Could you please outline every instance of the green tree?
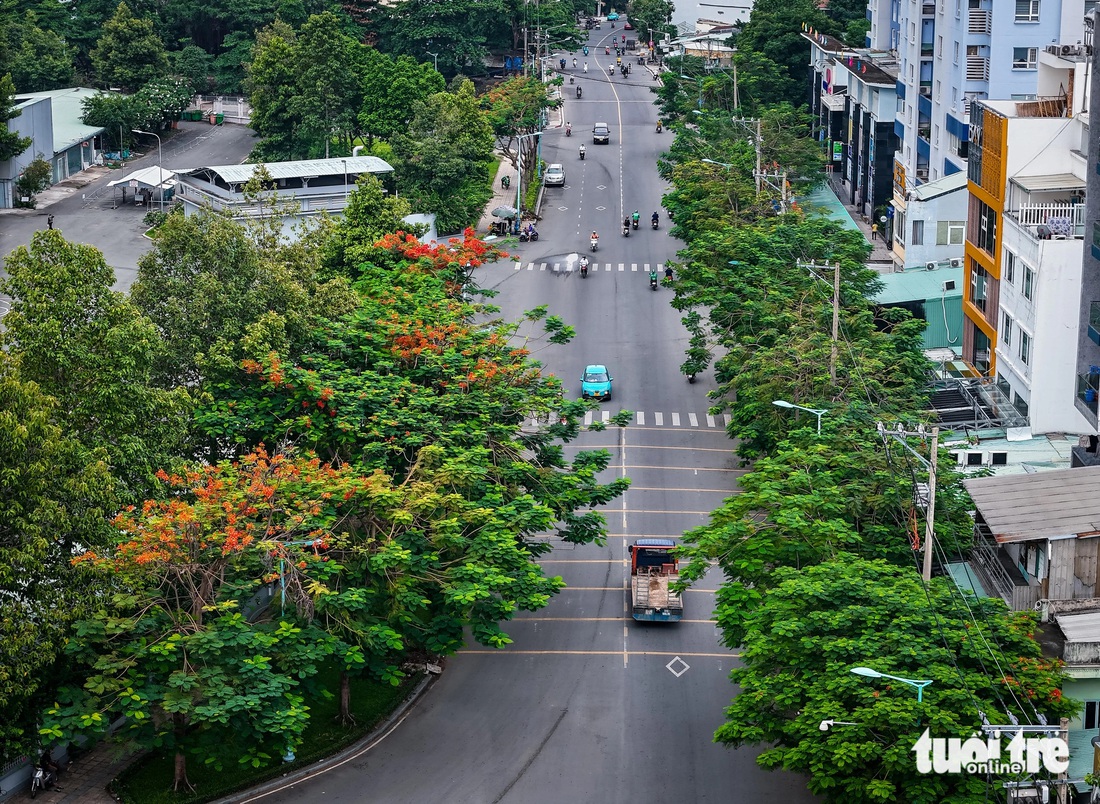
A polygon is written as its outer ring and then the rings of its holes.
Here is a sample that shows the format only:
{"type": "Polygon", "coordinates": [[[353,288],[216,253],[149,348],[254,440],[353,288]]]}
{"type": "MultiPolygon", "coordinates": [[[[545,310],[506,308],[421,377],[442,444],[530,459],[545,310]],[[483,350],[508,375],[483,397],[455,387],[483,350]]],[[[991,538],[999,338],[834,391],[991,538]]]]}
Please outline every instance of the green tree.
{"type": "MultiPolygon", "coordinates": [[[[804,24],[819,30],[831,30],[833,26],[814,0],[761,0],[755,2],[749,19],[734,39],[738,51],[750,51],[761,55],[780,67],[779,74],[773,77],[781,82],[788,81],[793,82],[784,87],[784,91],[805,86],[806,66],[809,60],[810,44],[801,36],[804,24]]],[[[801,98],[787,94],[773,100],[797,101],[801,98]]]]}
{"type": "Polygon", "coordinates": [[[498,84],[482,96],[482,105],[497,142],[497,149],[517,168],[521,157],[526,170],[529,174],[533,172],[534,162],[533,157],[537,150],[536,136],[530,136],[540,130],[544,112],[555,103],[549,97],[547,85],[536,77],[517,77],[506,80],[498,84]]]}
{"type": "Polygon", "coordinates": [[[65,674],[58,658],[71,632],[72,619],[85,612],[99,590],[76,573],[70,561],[79,551],[107,543],[111,531],[107,523],[115,508],[112,480],[103,454],[89,453],[80,443],[66,436],[56,422],[59,406],[33,383],[20,379],[9,356],[0,354],[0,473],[5,479],[0,485],[0,747],[0,759],[12,760],[33,750],[37,744],[36,728],[40,710],[54,695],[54,686],[65,674]]]}
{"type": "Polygon", "coordinates": [[[98,79],[105,87],[117,86],[132,93],[147,82],[164,75],[168,68],[168,60],[164,44],[156,34],[152,20],[136,17],[125,2],[120,2],[111,18],[105,22],[96,48],[89,54],[98,79]]]}
{"type": "Polygon", "coordinates": [[[360,274],[360,267],[372,259],[376,251],[375,243],[388,234],[411,229],[403,220],[413,212],[407,199],[387,193],[379,179],[371,174],[362,174],[335,229],[325,243],[324,264],[327,271],[356,280],[360,274]]]}
{"type": "Polygon", "coordinates": [[[10,74],[4,74],[0,79],[0,125],[0,156],[0,161],[5,161],[13,158],[24,152],[32,143],[32,138],[20,136],[17,132],[9,131],[7,123],[23,114],[20,110],[15,109],[15,87],[10,74]]]}
{"type": "Polygon", "coordinates": [[[74,51],[59,34],[52,30],[45,30],[38,26],[38,16],[32,11],[28,10],[20,24],[11,24],[8,34],[12,41],[11,56],[5,61],[9,66],[14,84],[22,92],[33,92],[49,90],[72,85],[74,78],[74,51]]]}
{"type": "Polygon", "coordinates": [[[463,80],[447,92],[438,92],[414,104],[414,115],[405,132],[394,136],[392,145],[398,161],[395,168],[401,193],[411,199],[416,209],[436,213],[439,232],[454,232],[475,224],[493,193],[485,181],[494,142],[492,130],[481,112],[472,81],[463,80]]]}
{"type": "Polygon", "coordinates": [[[421,62],[437,58],[440,71],[449,76],[457,74],[482,74],[496,32],[501,31],[501,21],[512,19],[503,0],[456,0],[443,4],[429,0],[408,0],[399,6],[380,8],[372,27],[378,37],[377,48],[394,56],[406,54],[421,62]]]}
{"type": "Polygon", "coordinates": [[[297,91],[296,48],[296,35],[290,26],[280,21],[276,22],[257,33],[250,60],[246,65],[249,99],[252,110],[251,126],[261,140],[254,149],[255,156],[271,160],[291,159],[302,154],[298,139],[298,131],[302,122],[293,108],[297,91]]]}
{"type": "Polygon", "coordinates": [[[926,727],[932,736],[966,738],[981,726],[983,713],[996,722],[996,713],[1011,712],[1023,722],[1037,724],[1040,713],[1050,722],[1077,712],[1076,703],[1061,697],[1060,686],[1065,679],[1057,661],[1044,659],[1033,635],[1037,620],[1035,613],[1009,613],[1000,599],[964,600],[950,579],[936,578],[925,589],[912,569],[839,553],[834,560],[804,569],[778,568],[769,594],[747,620],[741,666],[730,673],[740,690],[726,711],[726,723],[716,731],[716,740],[735,746],[749,744],[765,746],[757,761],[761,766],[810,774],[809,790],[837,804],[887,804],[891,802],[980,804],[989,800],[986,779],[971,774],[919,774],[912,755],[913,745],[926,727]],[[852,675],[851,667],[861,665],[902,677],[931,680],[919,705],[911,687],[852,675]],[[835,719],[856,724],[821,731],[820,722],[835,719]]]}
{"type": "Polygon", "coordinates": [[[193,92],[202,93],[207,93],[213,88],[214,74],[214,64],[212,56],[202,48],[193,44],[188,44],[182,50],[171,53],[170,58],[171,69],[174,74],[186,79],[193,92]]]}
{"type": "Polygon", "coordinates": [[[6,278],[0,279],[0,291],[13,299],[0,342],[13,356],[23,379],[35,382],[58,402],[58,416],[66,436],[81,442],[90,453],[102,449],[118,482],[120,498],[130,501],[141,499],[154,485],[154,473],[181,455],[182,439],[191,404],[188,392],[174,387],[164,390],[152,387],[152,369],[164,347],[151,323],[125,297],[111,289],[115,275],[96,248],[67,242],[58,230],[36,232],[29,247],[19,247],[5,259],[6,278]]]}
{"type": "Polygon", "coordinates": [[[630,0],[628,7],[628,15],[636,30],[639,40],[647,42],[652,28],[655,39],[660,37],[660,33],[669,32],[671,18],[674,8],[674,3],[669,0],[630,0]]]}
{"type": "Polygon", "coordinates": [[[135,100],[135,96],[104,92],[82,99],[82,120],[86,125],[102,127],[106,138],[116,146],[116,150],[126,148],[133,139],[132,129],[141,127],[143,114],[135,100]]]}
{"type": "Polygon", "coordinates": [[[188,80],[180,77],[165,77],[149,81],[131,98],[132,102],[131,108],[141,128],[158,130],[169,125],[179,118],[181,112],[189,106],[193,97],[193,90],[188,80]]]}
{"type": "Polygon", "coordinates": [[[363,47],[343,31],[340,19],[331,11],[310,17],[299,31],[295,47],[296,91],[290,102],[290,107],[300,121],[298,140],[309,156],[329,156],[329,144],[335,136],[345,153],[350,153],[352,140],[358,131],[358,112],[362,106],[361,76],[363,56],[363,47]]]}
{"type": "Polygon", "coordinates": [[[50,165],[40,153],[32,162],[27,165],[14,183],[16,191],[20,197],[30,198],[30,206],[35,206],[35,195],[49,187],[52,174],[52,170],[50,165]]]}
{"type": "Polygon", "coordinates": [[[79,562],[95,576],[122,581],[119,593],[101,602],[96,617],[81,622],[67,654],[93,668],[85,682],[60,691],[57,703],[47,711],[42,732],[49,740],[63,742],[78,734],[105,734],[114,713],[124,713],[128,724],[115,736],[148,747],[158,747],[175,754],[174,791],[192,789],[186,766],[189,755],[221,767],[228,759],[259,766],[277,759],[266,751],[297,747],[309,716],[303,693],[335,646],[324,632],[297,616],[308,598],[298,582],[299,568],[322,558],[317,554],[355,489],[355,476],[306,458],[267,455],[261,451],[229,463],[161,476],[173,494],[165,501],[151,501],[116,518],[116,543],[100,551],[88,551],[79,562]],[[279,581],[287,591],[292,609],[254,618],[266,585],[279,581]]]}
{"type": "Polygon", "coordinates": [[[446,88],[444,79],[429,63],[417,63],[411,56],[401,55],[395,58],[369,47],[365,52],[362,81],[363,103],[358,116],[359,124],[368,137],[368,144],[372,144],[375,136],[388,140],[405,128],[412,117],[414,104],[446,88]]]}

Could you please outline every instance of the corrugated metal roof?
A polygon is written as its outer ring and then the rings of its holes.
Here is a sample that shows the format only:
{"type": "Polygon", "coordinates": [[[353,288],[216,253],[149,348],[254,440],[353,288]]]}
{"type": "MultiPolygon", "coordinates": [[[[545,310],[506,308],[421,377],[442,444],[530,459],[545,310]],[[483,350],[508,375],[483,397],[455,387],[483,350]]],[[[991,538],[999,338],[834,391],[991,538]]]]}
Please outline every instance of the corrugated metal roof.
{"type": "Polygon", "coordinates": [[[909,196],[911,200],[925,201],[966,187],[968,182],[966,171],[961,171],[921,185],[910,191],[909,196]]]}
{"type": "Polygon", "coordinates": [[[119,179],[109,182],[107,186],[112,187],[129,184],[135,182],[153,187],[160,185],[171,186],[175,184],[175,172],[158,166],[153,166],[134,171],[119,179]]]}
{"type": "Polygon", "coordinates": [[[1061,174],[1051,174],[1032,176],[1014,176],[1009,181],[1019,186],[1028,192],[1085,189],[1086,181],[1071,173],[1063,173],[1061,174]]]}
{"type": "Polygon", "coordinates": [[[954,268],[945,266],[931,271],[923,270],[912,270],[896,273],[880,274],[877,278],[883,288],[875,295],[874,301],[879,304],[894,304],[932,299],[962,297],[963,267],[954,268]],[[952,281],[956,284],[953,289],[945,290],[944,284],[952,281]]]}
{"type": "MultiPolygon", "coordinates": [[[[306,178],[324,175],[335,175],[367,173],[384,173],[393,171],[393,167],[380,158],[373,156],[357,156],[321,159],[263,163],[273,179],[306,178]]],[[[192,175],[208,171],[216,174],[229,184],[245,183],[252,178],[257,164],[251,163],[216,166],[206,166],[177,171],[180,175],[192,175]]]]}
{"type": "Polygon", "coordinates": [[[1068,642],[1100,642],[1100,611],[1078,614],[1057,614],[1057,624],[1062,631],[1068,642]]]}
{"type": "Polygon", "coordinates": [[[983,519],[999,542],[1015,542],[1049,538],[1100,534],[1100,466],[1050,471],[1021,475],[968,479],[963,481],[983,519]]]}
{"type": "Polygon", "coordinates": [[[89,140],[103,131],[102,127],[84,125],[82,121],[83,110],[82,103],[84,99],[104,94],[102,90],[79,87],[40,92],[18,93],[17,100],[23,98],[49,98],[51,102],[54,146],[55,154],[59,154],[76,144],[89,140]]]}

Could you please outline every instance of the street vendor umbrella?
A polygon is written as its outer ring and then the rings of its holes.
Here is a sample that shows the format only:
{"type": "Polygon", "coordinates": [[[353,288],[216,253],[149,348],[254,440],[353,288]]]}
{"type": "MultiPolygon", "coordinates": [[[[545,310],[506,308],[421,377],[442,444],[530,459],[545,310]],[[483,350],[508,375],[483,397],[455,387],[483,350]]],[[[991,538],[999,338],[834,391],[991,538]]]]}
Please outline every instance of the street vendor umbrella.
{"type": "Polygon", "coordinates": [[[509,206],[500,206],[492,211],[492,216],[506,219],[510,219],[516,217],[518,213],[516,209],[509,206]]]}

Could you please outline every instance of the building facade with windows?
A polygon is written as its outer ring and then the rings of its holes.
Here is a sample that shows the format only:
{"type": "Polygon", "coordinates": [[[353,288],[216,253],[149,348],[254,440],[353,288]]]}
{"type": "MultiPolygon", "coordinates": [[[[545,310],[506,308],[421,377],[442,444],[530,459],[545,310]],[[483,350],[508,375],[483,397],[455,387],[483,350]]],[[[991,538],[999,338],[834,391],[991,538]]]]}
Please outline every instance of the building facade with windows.
{"type": "Polygon", "coordinates": [[[971,113],[964,293],[963,358],[980,372],[995,379],[997,387],[1036,432],[1089,432],[1088,421],[1073,404],[1079,322],[1065,311],[1079,305],[1081,296],[1081,254],[1085,229],[1087,115],[1082,114],[1085,98],[1082,63],[1045,53],[1048,78],[1058,77],[1071,91],[1061,96],[1027,101],[974,101],[971,113]]]}
{"type": "MultiPolygon", "coordinates": [[[[972,100],[992,99],[1031,100],[1043,94],[1038,86],[1040,55],[1053,42],[1059,53],[1084,55],[1082,24],[1085,13],[1096,5],[1095,0],[870,0],[867,13],[871,26],[865,45],[872,50],[896,53],[898,64],[895,130],[900,142],[894,168],[893,216],[905,215],[907,194],[920,185],[965,170],[969,149],[969,108],[972,100]]],[[[906,265],[911,227],[892,226],[895,264],[906,265]]]]}
{"type": "Polygon", "coordinates": [[[892,166],[897,144],[893,123],[896,79],[895,64],[889,54],[873,53],[863,49],[850,49],[833,37],[808,30],[802,34],[811,44],[810,95],[811,112],[818,124],[819,137],[823,143],[843,202],[854,206],[868,219],[887,208],[892,194],[892,166]]]}
{"type": "MultiPolygon", "coordinates": [[[[1087,156],[1086,174],[1088,178],[1085,205],[1085,240],[1082,257],[1082,276],[1079,307],[1080,311],[1075,384],[1073,400],[1077,410],[1089,421],[1090,433],[1096,433],[1100,428],[1098,420],[1098,403],[1100,399],[1100,126],[1090,127],[1087,145],[1083,149],[1087,156]]],[[[1079,450],[1074,453],[1078,463],[1091,464],[1100,463],[1100,457],[1093,451],[1079,450]]],[[[1100,120],[1100,93],[1092,92],[1090,99],[1090,116],[1100,120]]],[[[1090,65],[1092,84],[1100,79],[1100,60],[1094,58],[1090,65]]],[[[1087,41],[1091,44],[1094,19],[1089,19],[1086,30],[1087,41]]]]}

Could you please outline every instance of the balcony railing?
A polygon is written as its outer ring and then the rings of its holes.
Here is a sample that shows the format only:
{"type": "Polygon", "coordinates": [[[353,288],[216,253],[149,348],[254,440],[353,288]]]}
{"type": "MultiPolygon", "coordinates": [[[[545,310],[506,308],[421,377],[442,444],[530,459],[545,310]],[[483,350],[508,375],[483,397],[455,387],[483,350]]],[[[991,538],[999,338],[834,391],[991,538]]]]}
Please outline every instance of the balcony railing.
{"type": "Polygon", "coordinates": [[[921,42],[920,49],[920,53],[921,57],[930,57],[934,55],[934,43],[930,42],[921,42]]]}
{"type": "Polygon", "coordinates": [[[1043,596],[1041,586],[1029,584],[1026,579],[1014,577],[1002,562],[1003,550],[996,544],[987,528],[980,525],[975,525],[975,545],[971,553],[972,562],[992,588],[986,590],[1002,597],[1013,612],[1031,610],[1043,596]]]}
{"type": "Polygon", "coordinates": [[[936,6],[934,2],[932,3],[922,3],[922,16],[929,17],[934,16],[936,12],[936,6]]]}
{"type": "Polygon", "coordinates": [[[968,26],[968,30],[969,34],[988,35],[991,33],[991,20],[992,14],[990,10],[977,10],[969,9],[968,26]]]}
{"type": "MultiPolygon", "coordinates": [[[[1098,415],[1098,395],[1100,395],[1100,375],[1096,374],[1078,374],[1076,395],[1094,415],[1098,415]]],[[[1090,337],[1093,331],[1090,326],[1090,337]]]]}
{"type": "Polygon", "coordinates": [[[989,59],[981,56],[968,56],[966,58],[966,80],[977,81],[989,81],[989,59]]]}
{"type": "MultiPolygon", "coordinates": [[[[230,194],[217,187],[213,192],[181,181],[179,188],[178,197],[202,207],[206,207],[219,212],[228,212],[235,217],[250,217],[271,213],[271,203],[248,204],[242,194],[230,194]]],[[[282,203],[286,204],[300,216],[316,215],[323,211],[331,213],[342,212],[348,203],[348,195],[344,188],[325,187],[321,188],[300,188],[281,192],[279,198],[282,203]]]]}
{"type": "Polygon", "coordinates": [[[1086,205],[1082,203],[1075,204],[1056,202],[1051,203],[1031,204],[1023,204],[1016,210],[1007,210],[1008,214],[1038,237],[1040,233],[1039,226],[1046,227],[1046,234],[1058,239],[1083,239],[1085,232],[1086,205]]]}
{"type": "Polygon", "coordinates": [[[929,125],[924,125],[922,126],[918,126],[918,136],[926,140],[930,140],[931,126],[929,125]]]}

